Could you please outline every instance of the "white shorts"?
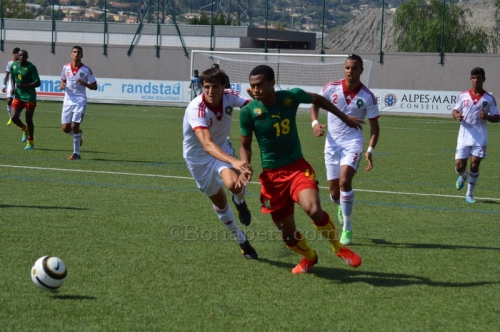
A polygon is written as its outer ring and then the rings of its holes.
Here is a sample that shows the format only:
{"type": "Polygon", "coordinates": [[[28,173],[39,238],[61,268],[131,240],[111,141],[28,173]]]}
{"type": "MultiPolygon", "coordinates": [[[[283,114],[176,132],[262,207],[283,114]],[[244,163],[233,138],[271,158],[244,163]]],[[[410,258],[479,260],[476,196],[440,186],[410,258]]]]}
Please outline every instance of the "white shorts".
{"type": "Polygon", "coordinates": [[[223,181],[221,175],[223,169],[228,168],[232,168],[232,166],[217,159],[213,158],[209,163],[202,165],[192,165],[188,164],[187,166],[192,175],[196,182],[197,186],[206,196],[210,197],[216,194],[223,185],[223,181]]]}
{"type": "Polygon", "coordinates": [[[363,149],[362,144],[355,143],[341,147],[341,146],[332,147],[328,147],[325,151],[325,162],[327,177],[327,181],[338,179],[340,178],[340,174],[341,166],[347,165],[351,167],[356,171],[357,171],[363,153],[363,149]]]}
{"type": "Polygon", "coordinates": [[[86,106],[84,105],[63,105],[62,113],[61,118],[61,123],[64,124],[68,124],[73,122],[77,123],[81,123],[83,120],[84,115],[86,110],[86,106]]]}
{"type": "Polygon", "coordinates": [[[472,155],[477,157],[481,159],[485,159],[486,157],[486,146],[457,146],[455,157],[455,159],[467,159],[472,155]]]}

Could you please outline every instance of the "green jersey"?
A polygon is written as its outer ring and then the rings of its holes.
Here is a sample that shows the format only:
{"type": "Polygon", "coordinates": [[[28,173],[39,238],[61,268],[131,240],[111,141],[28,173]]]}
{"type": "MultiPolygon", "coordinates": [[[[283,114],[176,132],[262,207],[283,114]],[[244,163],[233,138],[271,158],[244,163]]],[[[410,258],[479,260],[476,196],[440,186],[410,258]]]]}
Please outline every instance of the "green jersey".
{"type": "Polygon", "coordinates": [[[308,104],[312,102],[312,97],[302,89],[295,88],[290,90],[284,90],[276,92],[277,99],[274,105],[267,107],[263,105],[260,101],[254,100],[242,108],[240,112],[240,127],[241,135],[246,136],[250,136],[254,133],[260,149],[262,164],[263,169],[269,169],[281,167],[289,164],[303,157],[296,124],[296,116],[299,104],[304,103],[308,104]]]}
{"type": "MultiPolygon", "coordinates": [[[[20,66],[19,62],[17,61],[12,64],[10,74],[14,79],[14,84],[27,84],[35,82],[40,80],[38,72],[36,67],[30,62],[26,61],[24,66],[20,66]]],[[[15,99],[18,99],[24,102],[36,102],[36,88],[24,89],[15,88],[15,99]]]]}

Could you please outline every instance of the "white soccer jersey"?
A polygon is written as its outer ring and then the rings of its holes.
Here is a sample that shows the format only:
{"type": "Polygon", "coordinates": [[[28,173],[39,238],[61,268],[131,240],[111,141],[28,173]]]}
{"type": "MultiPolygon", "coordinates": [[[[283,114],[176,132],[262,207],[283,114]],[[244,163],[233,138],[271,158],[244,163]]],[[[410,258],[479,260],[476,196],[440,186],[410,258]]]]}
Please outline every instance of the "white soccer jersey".
{"type": "MultiPolygon", "coordinates": [[[[342,80],[331,82],[324,86],[320,94],[333,103],[336,107],[349,116],[356,116],[359,120],[364,120],[366,116],[370,119],[375,119],[379,117],[379,111],[376,98],[370,90],[361,83],[357,91],[349,92],[345,84],[345,79],[342,80]]],[[[326,147],[341,144],[345,142],[350,142],[357,141],[362,146],[364,142],[364,137],[361,130],[349,127],[336,116],[328,112],[328,131],[326,141],[326,147]]]]}
{"type": "MultiPolygon", "coordinates": [[[[14,96],[12,95],[11,94],[11,79],[10,75],[8,81],[7,79],[6,90],[6,97],[9,98],[14,96]]],[[[9,73],[10,73],[11,67],[14,61],[15,60],[9,60],[7,64],[6,69],[5,71],[9,73]]]]}
{"type": "Polygon", "coordinates": [[[186,109],[183,124],[183,133],[184,137],[183,144],[183,155],[188,164],[195,165],[200,165],[207,164],[213,157],[204,151],[203,147],[195,133],[196,128],[208,128],[210,132],[213,142],[219,146],[227,153],[231,148],[228,141],[232,120],[233,107],[242,107],[248,100],[233,90],[225,89],[222,95],[222,106],[216,110],[211,110],[204,100],[204,93],[191,101],[186,109]]]}
{"type": "Polygon", "coordinates": [[[15,60],[10,60],[7,64],[6,69],[5,71],[10,73],[11,66],[14,61],[15,60]]]}
{"type": "Polygon", "coordinates": [[[478,114],[482,109],[487,113],[491,115],[498,115],[499,113],[495,99],[492,95],[485,91],[484,91],[482,95],[474,95],[472,90],[461,92],[458,97],[457,102],[453,108],[459,112],[462,112],[463,118],[461,122],[457,142],[457,146],[486,146],[488,138],[487,121],[479,118],[478,114]]]}
{"type": "Polygon", "coordinates": [[[78,84],[77,80],[81,80],[86,83],[93,84],[96,80],[91,69],[83,64],[78,68],[74,68],[70,62],[62,67],[61,80],[66,82],[64,105],[86,105],[87,101],[86,90],[86,86],[78,84]]]}

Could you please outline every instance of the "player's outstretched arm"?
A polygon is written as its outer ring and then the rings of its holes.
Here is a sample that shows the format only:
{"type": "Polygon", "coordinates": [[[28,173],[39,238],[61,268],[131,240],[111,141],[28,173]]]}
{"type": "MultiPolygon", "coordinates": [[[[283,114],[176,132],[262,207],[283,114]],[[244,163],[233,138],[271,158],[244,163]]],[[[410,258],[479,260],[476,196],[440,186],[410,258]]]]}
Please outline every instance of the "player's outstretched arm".
{"type": "Polygon", "coordinates": [[[312,104],[320,108],[322,108],[335,115],[336,116],[350,127],[355,128],[361,128],[361,124],[365,121],[360,120],[356,117],[352,116],[348,116],[340,110],[326,98],[318,94],[314,93],[309,93],[312,97],[312,104]]]}
{"type": "Polygon", "coordinates": [[[324,128],[327,126],[322,124],[318,123],[319,107],[313,104],[310,109],[310,117],[312,124],[312,128],[313,132],[316,137],[324,136],[324,128]]]}
{"type": "Polygon", "coordinates": [[[252,136],[245,136],[241,135],[240,138],[240,147],[239,151],[241,160],[245,161],[249,163],[251,162],[252,152],[251,143],[252,145],[252,136]]]}
{"type": "Polygon", "coordinates": [[[247,161],[239,160],[228,154],[223,151],[217,144],[213,142],[211,135],[208,129],[200,128],[195,131],[196,135],[203,147],[206,152],[215,158],[231,165],[240,172],[251,175],[253,171],[252,170],[251,166],[247,161]]]}

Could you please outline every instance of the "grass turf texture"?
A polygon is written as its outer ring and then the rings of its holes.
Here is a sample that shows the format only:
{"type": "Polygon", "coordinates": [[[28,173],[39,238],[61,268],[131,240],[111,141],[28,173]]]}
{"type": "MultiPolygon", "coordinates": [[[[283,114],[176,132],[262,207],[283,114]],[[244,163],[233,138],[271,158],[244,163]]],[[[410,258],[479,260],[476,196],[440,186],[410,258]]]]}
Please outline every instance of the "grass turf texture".
{"type": "MultiPolygon", "coordinates": [[[[455,189],[454,154],[458,125],[452,118],[380,117],[381,138],[374,154],[374,170],[365,173],[363,160],[355,180],[354,249],[363,256],[364,262],[359,269],[349,268],[331,252],[329,244],[313,231],[313,226],[297,205],[296,222],[319,255],[319,263],[306,275],[291,275],[290,270],[301,258],[286,249],[268,215],[260,215],[257,175],[260,171],[258,146],[254,147],[254,181],[249,187],[247,200],[253,215],[253,223],[246,230],[261,258],[257,261],[245,260],[213,212],[209,200],[198,191],[185,166],[182,156],[182,109],[140,106],[90,105],[82,127],[84,141],[81,161],[65,160],[72,152],[72,139],[60,130],[60,103],[40,102],[35,115],[35,150],[24,152],[20,130],[14,126],[1,128],[0,175],[0,243],[2,268],[0,272],[0,329],[8,331],[62,330],[67,331],[242,330],[419,331],[492,331],[498,328],[500,293],[499,241],[500,199],[498,164],[500,160],[500,126],[489,123],[490,143],[475,193],[477,204],[467,204],[464,199],[466,187],[459,192],[455,189]],[[62,257],[68,268],[68,278],[58,293],[43,292],[33,285],[29,275],[32,264],[44,254],[62,257]]],[[[324,140],[313,137],[308,114],[300,113],[298,119],[303,151],[308,161],[315,167],[320,184],[323,207],[335,219],[336,209],[328,199],[323,158],[324,140]]],[[[231,136],[238,147],[239,131],[236,111],[231,136]]]]}

